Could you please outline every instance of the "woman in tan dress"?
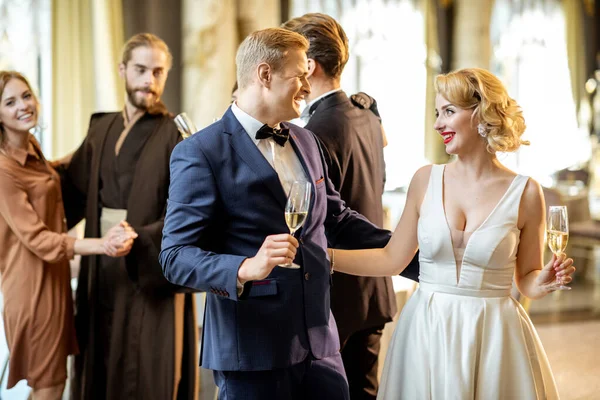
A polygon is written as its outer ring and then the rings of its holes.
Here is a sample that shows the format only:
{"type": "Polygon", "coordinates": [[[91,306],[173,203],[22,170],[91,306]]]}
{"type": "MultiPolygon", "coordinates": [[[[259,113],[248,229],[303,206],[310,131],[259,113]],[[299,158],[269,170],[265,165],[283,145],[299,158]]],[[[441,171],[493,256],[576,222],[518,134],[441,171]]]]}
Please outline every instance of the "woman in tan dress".
{"type": "Polygon", "coordinates": [[[116,257],[128,254],[136,235],[132,228],[124,221],[111,229],[104,238],[79,240],[67,235],[59,176],[42,154],[39,144],[29,132],[37,123],[39,104],[27,80],[19,73],[0,70],[0,287],[4,301],[3,319],[10,355],[8,388],[13,387],[19,380],[26,379],[33,392],[33,399],[60,399],[65,385],[67,356],[78,351],[74,327],[69,260],[75,255],[105,254],[116,257]]]}

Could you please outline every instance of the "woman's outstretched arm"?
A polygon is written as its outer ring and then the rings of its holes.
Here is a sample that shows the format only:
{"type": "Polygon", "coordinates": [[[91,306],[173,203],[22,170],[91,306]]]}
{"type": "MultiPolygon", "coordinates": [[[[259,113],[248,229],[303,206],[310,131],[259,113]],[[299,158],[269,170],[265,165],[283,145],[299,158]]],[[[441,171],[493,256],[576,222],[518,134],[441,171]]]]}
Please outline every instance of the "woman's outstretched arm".
{"type": "Polygon", "coordinates": [[[419,169],[412,178],[407,195],[406,203],[402,215],[390,241],[385,248],[379,249],[351,250],[328,249],[333,262],[334,270],[352,275],[367,276],[389,276],[396,275],[402,272],[410,262],[418,249],[417,230],[420,208],[427,189],[432,166],[428,165],[419,169]]]}

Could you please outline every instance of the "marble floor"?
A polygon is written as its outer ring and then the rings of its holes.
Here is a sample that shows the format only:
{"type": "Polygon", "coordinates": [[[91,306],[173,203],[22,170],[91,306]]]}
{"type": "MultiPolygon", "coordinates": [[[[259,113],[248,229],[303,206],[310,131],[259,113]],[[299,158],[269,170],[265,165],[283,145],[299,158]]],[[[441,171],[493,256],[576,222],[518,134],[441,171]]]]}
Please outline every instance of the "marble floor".
{"type": "Polygon", "coordinates": [[[562,292],[556,292],[540,300],[531,302],[529,312],[545,349],[555,377],[559,391],[561,400],[575,400],[600,399],[600,321],[600,284],[595,280],[589,279],[594,271],[588,271],[587,278],[580,275],[574,283],[572,291],[562,292]]]}
{"type": "Polygon", "coordinates": [[[591,400],[600,398],[600,349],[600,320],[589,320],[578,322],[546,323],[535,325],[546,350],[557,384],[561,400],[591,400]]]}

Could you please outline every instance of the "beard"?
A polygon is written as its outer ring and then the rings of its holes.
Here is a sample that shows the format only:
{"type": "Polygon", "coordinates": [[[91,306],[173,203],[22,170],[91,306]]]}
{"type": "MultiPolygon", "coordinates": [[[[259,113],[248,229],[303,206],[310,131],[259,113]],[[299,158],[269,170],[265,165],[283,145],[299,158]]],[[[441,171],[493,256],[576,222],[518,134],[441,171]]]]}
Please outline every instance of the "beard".
{"type": "Polygon", "coordinates": [[[147,111],[159,102],[159,96],[155,89],[148,87],[131,87],[126,79],[125,83],[127,95],[130,103],[135,107],[143,111],[147,111]],[[143,94],[150,93],[152,94],[151,98],[143,95],[141,97],[138,92],[142,92],[143,94]]]}

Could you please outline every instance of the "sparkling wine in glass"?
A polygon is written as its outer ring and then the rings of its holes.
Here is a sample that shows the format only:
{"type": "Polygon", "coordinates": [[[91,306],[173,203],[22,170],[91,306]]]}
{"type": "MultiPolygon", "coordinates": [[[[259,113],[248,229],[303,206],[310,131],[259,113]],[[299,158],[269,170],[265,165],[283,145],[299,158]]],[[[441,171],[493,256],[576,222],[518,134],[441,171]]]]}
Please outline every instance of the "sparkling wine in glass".
{"type": "MultiPolygon", "coordinates": [[[[567,206],[550,206],[547,218],[547,240],[550,250],[558,257],[561,253],[565,251],[569,236],[567,206]]],[[[561,278],[557,277],[556,286],[557,290],[571,290],[569,286],[564,285],[561,278]]]]}
{"type": "Polygon", "coordinates": [[[198,131],[195,125],[187,115],[185,112],[184,112],[177,115],[174,119],[176,125],[184,140],[198,131]]]}
{"type": "MultiPolygon", "coordinates": [[[[306,220],[310,204],[311,196],[311,186],[309,182],[303,181],[294,181],[291,186],[285,208],[285,220],[287,225],[290,230],[290,234],[293,236],[297,230],[301,228],[306,220]]],[[[291,263],[280,266],[288,268],[300,268],[291,263]]]]}

